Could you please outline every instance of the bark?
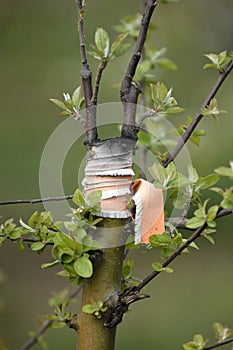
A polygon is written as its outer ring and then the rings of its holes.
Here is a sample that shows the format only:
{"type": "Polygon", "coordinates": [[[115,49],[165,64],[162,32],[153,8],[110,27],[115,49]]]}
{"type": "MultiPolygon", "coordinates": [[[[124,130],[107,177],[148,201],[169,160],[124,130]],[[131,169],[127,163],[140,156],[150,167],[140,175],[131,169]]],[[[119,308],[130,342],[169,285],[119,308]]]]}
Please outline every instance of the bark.
{"type": "MultiPolygon", "coordinates": [[[[121,287],[121,277],[122,265],[124,257],[124,249],[125,233],[124,226],[125,220],[115,219],[104,219],[102,223],[102,227],[98,228],[98,236],[104,237],[106,246],[111,246],[114,248],[105,248],[101,261],[96,261],[94,264],[94,272],[92,277],[88,279],[85,279],[83,287],[82,306],[88,304],[93,304],[93,302],[106,301],[108,298],[119,294],[121,287]],[[108,241],[107,245],[105,239],[109,240],[108,241]]],[[[81,311],[78,324],[78,350],[114,350],[116,327],[109,329],[103,325],[110,311],[108,309],[101,319],[99,319],[92,314],[88,314],[81,311]]]]}

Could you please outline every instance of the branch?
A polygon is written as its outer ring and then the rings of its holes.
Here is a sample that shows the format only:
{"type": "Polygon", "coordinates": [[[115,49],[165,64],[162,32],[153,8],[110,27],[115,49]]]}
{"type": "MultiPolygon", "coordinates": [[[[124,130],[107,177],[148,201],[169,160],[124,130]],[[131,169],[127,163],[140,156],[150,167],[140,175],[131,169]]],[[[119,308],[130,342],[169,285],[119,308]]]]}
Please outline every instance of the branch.
{"type": "MultiPolygon", "coordinates": [[[[27,350],[29,349],[38,342],[38,340],[52,324],[55,321],[51,320],[46,320],[42,323],[44,324],[36,331],[35,335],[26,341],[26,343],[19,349],[22,350],[27,350]]],[[[69,293],[68,297],[69,299],[73,299],[80,291],[82,287],[81,286],[77,286],[69,293]]],[[[60,304],[59,306],[61,306],[60,304]]]]}
{"type": "Polygon", "coordinates": [[[202,112],[204,108],[208,106],[211,100],[216,94],[220,88],[222,84],[233,68],[233,59],[232,59],[224,71],[220,76],[212,88],[199,110],[196,114],[192,122],[189,126],[186,131],[183,135],[181,139],[176,146],[167,159],[163,162],[163,166],[166,168],[170,162],[172,162],[179,153],[192,134],[196,127],[203,117],[202,112]]]}
{"type": "Polygon", "coordinates": [[[132,128],[135,124],[135,111],[130,106],[130,104],[136,104],[138,96],[140,92],[140,88],[133,80],[137,67],[141,57],[148,30],[149,24],[154,10],[157,5],[157,0],[148,0],[144,13],[142,17],[141,25],[139,34],[137,38],[133,54],[130,60],[127,68],[126,73],[122,81],[121,88],[120,92],[121,100],[124,106],[124,120],[122,130],[122,137],[129,137],[135,139],[137,135],[132,135],[136,132],[132,128]],[[130,127],[132,131],[130,132],[130,127]]]}
{"type": "Polygon", "coordinates": [[[23,204],[32,204],[44,202],[55,201],[61,201],[63,200],[72,199],[74,195],[72,194],[73,195],[62,196],[54,197],[50,197],[34,199],[25,199],[2,201],[0,201],[0,206],[2,205],[6,205],[23,204]]]}
{"type": "MultiPolygon", "coordinates": [[[[200,236],[207,226],[206,222],[201,226],[183,243],[163,262],[162,267],[164,268],[166,267],[174,260],[193,242],[200,236]]],[[[145,278],[135,287],[133,287],[133,289],[134,293],[139,291],[143,288],[153,279],[163,271],[153,271],[145,278]]],[[[218,218],[232,214],[233,214],[233,208],[228,208],[230,209],[220,209],[217,215],[216,214],[216,218],[218,218]]]]}
{"type": "MultiPolygon", "coordinates": [[[[140,293],[143,288],[157,276],[163,271],[153,271],[148,275],[136,286],[132,286],[128,288],[122,293],[118,297],[117,305],[115,307],[112,311],[108,320],[106,326],[110,328],[116,325],[122,321],[123,315],[127,310],[130,303],[141,299],[140,297],[140,293]]],[[[163,268],[167,267],[170,263],[174,260],[193,242],[199,237],[207,226],[207,222],[206,222],[201,226],[183,243],[166,259],[164,261],[162,265],[163,268]]],[[[228,215],[233,214],[233,207],[228,209],[220,209],[215,218],[219,218],[228,215]]]]}
{"type": "Polygon", "coordinates": [[[223,341],[220,341],[204,348],[202,349],[204,350],[208,350],[216,348],[230,343],[233,342],[233,337],[228,339],[227,339],[223,341]]]}
{"type": "Polygon", "coordinates": [[[79,19],[78,26],[80,45],[80,50],[82,63],[81,76],[84,93],[86,112],[86,124],[85,128],[86,132],[86,143],[89,144],[98,139],[96,124],[96,108],[92,106],[92,101],[91,101],[93,93],[92,88],[92,73],[89,66],[87,59],[85,40],[84,27],[84,15],[83,0],[76,0],[77,5],[79,10],[79,19]]]}
{"type": "Polygon", "coordinates": [[[100,83],[102,76],[103,71],[105,68],[107,64],[107,62],[105,61],[101,61],[98,67],[95,83],[93,95],[91,100],[94,105],[97,105],[98,95],[99,91],[100,83]]]}

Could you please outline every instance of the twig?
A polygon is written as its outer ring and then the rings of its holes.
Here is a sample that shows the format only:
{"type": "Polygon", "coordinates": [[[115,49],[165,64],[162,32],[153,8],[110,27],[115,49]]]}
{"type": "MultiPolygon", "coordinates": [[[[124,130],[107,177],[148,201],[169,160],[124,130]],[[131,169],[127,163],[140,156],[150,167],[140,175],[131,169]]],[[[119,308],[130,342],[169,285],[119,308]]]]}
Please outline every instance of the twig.
{"type": "Polygon", "coordinates": [[[186,131],[183,135],[181,139],[176,146],[167,159],[163,162],[163,166],[166,168],[170,162],[172,162],[179,153],[192,134],[196,127],[203,117],[202,113],[204,108],[209,105],[210,102],[216,94],[224,81],[229,74],[233,68],[233,59],[232,59],[224,71],[220,76],[207,96],[199,110],[196,114],[192,122],[189,126],[186,131]]]}
{"type": "Polygon", "coordinates": [[[2,205],[6,205],[23,204],[34,204],[43,202],[56,201],[61,201],[63,200],[72,199],[74,195],[72,194],[73,195],[62,196],[54,197],[50,197],[34,199],[24,199],[14,200],[0,201],[0,206],[2,205]]]}
{"type": "MultiPolygon", "coordinates": [[[[206,222],[201,226],[183,243],[163,262],[162,267],[164,268],[166,267],[174,260],[193,242],[199,237],[207,226],[206,222]]],[[[138,292],[143,288],[153,279],[162,272],[160,271],[153,271],[146,277],[135,287],[133,287],[133,292],[138,292]]],[[[228,215],[233,214],[233,208],[228,208],[230,209],[220,209],[217,215],[216,214],[216,218],[219,218],[228,215]]]]}
{"type": "Polygon", "coordinates": [[[96,108],[92,106],[92,102],[91,101],[93,93],[92,88],[92,73],[87,60],[84,29],[84,15],[83,0],[76,0],[77,5],[79,10],[79,19],[78,26],[80,45],[80,50],[82,63],[81,76],[84,93],[86,112],[86,124],[85,128],[86,132],[86,143],[89,144],[98,139],[97,129],[96,124],[96,108]]]}
{"type": "MultiPolygon", "coordinates": [[[[55,321],[51,320],[46,320],[42,323],[44,324],[37,330],[35,335],[26,341],[26,343],[19,349],[22,350],[27,350],[29,349],[38,342],[38,340],[52,324],[55,321]]],[[[74,298],[80,291],[82,287],[81,286],[77,286],[69,293],[68,298],[70,299],[74,298]]]]}
{"type": "MultiPolygon", "coordinates": [[[[113,324],[115,326],[122,321],[123,315],[127,310],[127,301],[132,300],[136,301],[141,299],[137,299],[137,295],[141,296],[140,295],[141,290],[150,282],[163,271],[154,271],[149,274],[136,286],[132,286],[128,288],[121,294],[118,297],[117,305],[113,309],[108,320],[107,327],[112,327],[113,324]]],[[[207,222],[206,222],[201,226],[183,243],[163,262],[162,267],[165,268],[173,261],[193,242],[199,237],[207,226],[207,222]]],[[[228,209],[220,209],[216,217],[219,218],[233,213],[233,208],[228,209]]]]}
{"type": "Polygon", "coordinates": [[[101,61],[98,67],[96,78],[95,82],[93,95],[91,100],[94,105],[97,105],[98,95],[99,91],[100,83],[102,76],[103,71],[105,68],[107,64],[107,62],[105,61],[101,61]]]}
{"type": "Polygon", "coordinates": [[[224,345],[228,344],[232,342],[233,342],[233,337],[230,338],[223,341],[220,341],[209,346],[203,348],[203,350],[208,350],[223,346],[224,345]]]}
{"type": "Polygon", "coordinates": [[[124,107],[124,120],[122,130],[122,137],[128,137],[136,139],[134,127],[135,123],[135,109],[131,106],[136,104],[140,90],[139,86],[132,80],[134,76],[139,62],[142,55],[143,47],[145,42],[150,21],[154,10],[157,5],[157,0],[148,0],[142,19],[139,34],[136,41],[135,47],[127,68],[126,73],[122,81],[120,93],[122,102],[124,107]]]}

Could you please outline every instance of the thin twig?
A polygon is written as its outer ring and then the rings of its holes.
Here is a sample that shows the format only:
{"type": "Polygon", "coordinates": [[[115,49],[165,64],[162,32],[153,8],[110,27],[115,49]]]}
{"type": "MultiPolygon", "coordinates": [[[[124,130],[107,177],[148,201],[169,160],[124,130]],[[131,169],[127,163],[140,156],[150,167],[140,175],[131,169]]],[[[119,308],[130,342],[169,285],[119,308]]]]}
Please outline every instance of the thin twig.
{"type": "Polygon", "coordinates": [[[136,139],[136,130],[134,130],[136,111],[135,107],[131,107],[137,103],[138,96],[140,92],[140,88],[133,80],[138,64],[141,58],[144,45],[147,35],[149,24],[154,10],[157,5],[157,0],[148,0],[142,19],[139,34],[136,41],[135,47],[127,68],[126,73],[122,81],[120,93],[122,102],[124,107],[124,120],[122,130],[122,136],[131,138],[136,139]]]}
{"type": "MultiPolygon", "coordinates": [[[[29,349],[38,342],[39,339],[52,324],[55,321],[51,320],[46,320],[42,323],[44,324],[36,331],[35,335],[26,341],[26,343],[19,349],[22,350],[27,350],[29,349]]],[[[80,291],[82,287],[80,286],[76,286],[76,287],[72,289],[68,296],[69,299],[73,299],[80,291]]]]}
{"type": "Polygon", "coordinates": [[[63,196],[54,197],[50,197],[34,199],[22,199],[14,200],[0,201],[0,206],[3,205],[7,205],[24,204],[34,204],[43,202],[56,201],[61,201],[65,200],[72,199],[74,195],[72,193],[71,195],[63,196]]]}
{"type": "Polygon", "coordinates": [[[218,91],[224,81],[228,75],[229,75],[233,68],[233,59],[232,59],[224,71],[220,76],[207,96],[199,110],[196,114],[192,122],[189,126],[186,131],[182,136],[182,137],[174,149],[170,154],[168,158],[163,162],[163,166],[166,168],[170,162],[172,162],[179,153],[185,144],[191,136],[196,127],[203,117],[203,109],[208,106],[210,102],[214,97],[218,91]]]}
{"type": "Polygon", "coordinates": [[[228,344],[233,342],[233,337],[230,338],[223,341],[220,341],[209,346],[203,348],[203,350],[208,350],[223,346],[224,345],[228,344]]]}
{"type": "Polygon", "coordinates": [[[106,67],[107,63],[106,61],[101,61],[98,67],[95,83],[94,88],[92,99],[93,100],[91,100],[94,105],[97,105],[99,89],[103,71],[106,67]]]}
{"type": "MultiPolygon", "coordinates": [[[[164,268],[166,267],[173,261],[193,242],[199,237],[200,237],[202,233],[207,226],[206,222],[201,226],[183,243],[163,262],[162,267],[164,268]]],[[[162,272],[160,271],[153,271],[142,280],[137,286],[132,288],[133,289],[126,290],[126,293],[132,293],[138,292],[143,288],[152,280],[158,275],[162,272]]],[[[232,214],[233,214],[233,208],[228,208],[230,209],[220,209],[217,215],[216,214],[216,218],[218,218],[232,214]]]]}
{"type": "Polygon", "coordinates": [[[92,97],[93,93],[92,88],[92,73],[87,60],[86,47],[85,41],[84,26],[84,15],[83,0],[76,0],[77,5],[79,12],[78,30],[79,34],[80,46],[80,50],[82,63],[81,76],[84,94],[85,103],[86,111],[86,124],[85,128],[86,132],[86,143],[89,144],[98,139],[96,124],[96,108],[92,106],[92,97]]]}

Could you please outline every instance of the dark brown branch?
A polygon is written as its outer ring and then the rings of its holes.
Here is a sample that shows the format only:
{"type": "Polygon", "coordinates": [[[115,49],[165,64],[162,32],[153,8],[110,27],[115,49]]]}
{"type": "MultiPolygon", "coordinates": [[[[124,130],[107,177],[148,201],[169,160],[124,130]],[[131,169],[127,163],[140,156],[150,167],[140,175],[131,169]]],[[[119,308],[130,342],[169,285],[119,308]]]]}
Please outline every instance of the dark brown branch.
{"type": "MultiPolygon", "coordinates": [[[[205,229],[207,227],[207,223],[206,222],[201,226],[183,243],[163,262],[162,267],[165,268],[182,253],[185,249],[189,247],[189,245],[193,242],[199,237],[200,237],[202,233],[205,229]]],[[[153,279],[162,272],[160,271],[153,271],[145,278],[135,287],[134,286],[134,291],[138,292],[143,288],[153,279]]],[[[220,209],[216,217],[217,218],[219,218],[228,215],[233,214],[233,208],[228,208],[230,209],[220,209]]]]}
{"type": "Polygon", "coordinates": [[[92,100],[91,100],[94,105],[97,105],[99,89],[103,71],[105,68],[107,64],[107,62],[105,61],[101,61],[98,68],[95,83],[94,90],[92,98],[92,100]]]}
{"type": "Polygon", "coordinates": [[[79,19],[78,26],[80,45],[80,50],[82,63],[81,76],[84,94],[86,111],[86,127],[85,125],[86,133],[86,143],[89,144],[98,139],[97,129],[96,124],[96,108],[92,106],[92,97],[93,93],[92,88],[92,73],[87,60],[85,40],[84,29],[84,15],[83,0],[76,0],[79,12],[79,19]]]}
{"type": "MultiPolygon", "coordinates": [[[[140,295],[141,290],[150,282],[163,271],[153,271],[145,277],[137,286],[129,287],[121,294],[118,297],[117,305],[113,309],[106,325],[108,327],[115,326],[122,321],[123,315],[127,310],[128,300],[134,300],[131,303],[140,299],[141,298],[137,298],[137,295],[141,296],[140,295]]],[[[185,249],[189,247],[191,243],[195,241],[200,236],[207,226],[206,222],[201,226],[183,243],[163,262],[162,267],[165,268],[181,254],[185,249]]],[[[233,214],[233,207],[228,209],[220,209],[216,217],[219,218],[228,215],[233,214]]]]}
{"type": "Polygon", "coordinates": [[[45,202],[54,201],[60,201],[65,200],[72,199],[74,195],[72,194],[73,195],[62,196],[54,197],[50,197],[34,199],[25,199],[2,201],[0,202],[0,206],[2,205],[6,205],[23,204],[33,204],[45,202]]]}
{"type": "Polygon", "coordinates": [[[124,106],[124,119],[122,131],[122,137],[127,137],[131,138],[136,139],[134,127],[135,123],[135,110],[131,108],[131,104],[136,104],[140,92],[140,88],[133,80],[138,64],[141,58],[144,45],[147,35],[149,24],[154,10],[157,5],[157,0],[148,0],[142,19],[139,34],[137,38],[133,54],[130,60],[124,77],[121,86],[120,94],[121,96],[121,100],[124,106]],[[132,129],[130,134],[130,128],[132,129]]]}
{"type": "Polygon", "coordinates": [[[224,345],[228,344],[233,342],[233,337],[230,338],[223,341],[220,341],[209,346],[203,348],[203,350],[208,350],[223,346],[224,345]]]}
{"type": "Polygon", "coordinates": [[[203,117],[202,113],[204,108],[208,106],[210,102],[214,97],[220,88],[222,84],[228,75],[229,75],[233,68],[233,59],[232,59],[224,71],[220,76],[209,93],[199,110],[196,114],[192,122],[189,126],[186,131],[183,135],[181,139],[176,146],[167,159],[163,162],[163,167],[167,167],[169,163],[173,161],[179,153],[192,134],[196,127],[203,117]]]}
{"type": "MultiPolygon", "coordinates": [[[[42,323],[44,324],[37,330],[35,335],[29,339],[28,340],[20,349],[21,350],[27,350],[29,349],[38,342],[38,340],[52,324],[53,322],[53,320],[46,320],[42,323]]],[[[73,299],[80,291],[82,287],[81,286],[77,286],[69,293],[68,297],[69,299],[73,299]]]]}

